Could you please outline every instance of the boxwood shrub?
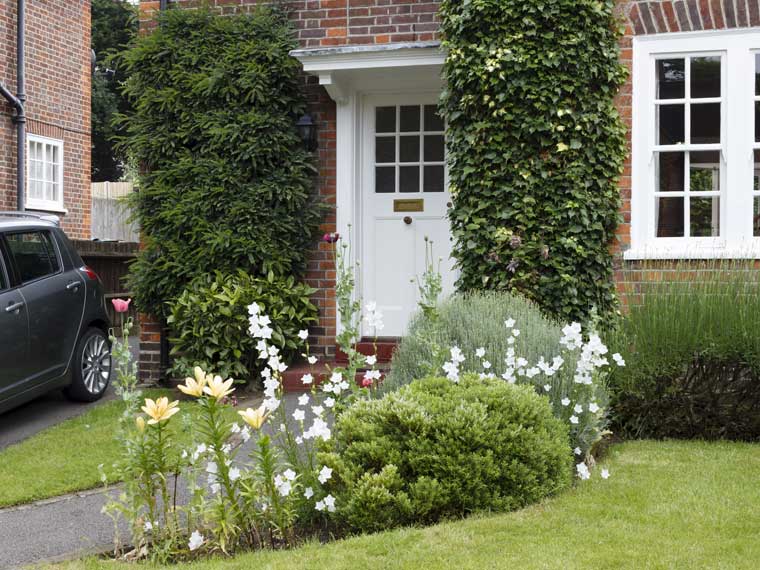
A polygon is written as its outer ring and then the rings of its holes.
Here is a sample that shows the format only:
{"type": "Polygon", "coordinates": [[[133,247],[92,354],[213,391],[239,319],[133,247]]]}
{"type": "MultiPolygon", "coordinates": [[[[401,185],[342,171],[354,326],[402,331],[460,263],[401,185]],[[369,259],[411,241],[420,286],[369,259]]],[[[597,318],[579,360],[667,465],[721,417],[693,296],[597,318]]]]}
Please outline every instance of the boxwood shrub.
{"type": "Polygon", "coordinates": [[[613,370],[609,385],[612,407],[613,429],[622,435],[632,437],[721,438],[755,440],[760,438],[760,297],[760,279],[753,262],[691,262],[665,268],[662,264],[642,268],[647,272],[656,273],[661,280],[630,293],[628,314],[607,343],[625,356],[627,367],[613,370]]]}
{"type": "Polygon", "coordinates": [[[613,101],[627,74],[619,59],[620,26],[614,16],[615,0],[442,0],[440,12],[443,43],[447,51],[444,71],[446,85],[441,109],[447,121],[447,140],[453,208],[450,213],[456,256],[461,270],[459,289],[517,290],[562,322],[585,321],[595,306],[602,317],[612,313],[616,303],[610,250],[619,220],[620,195],[617,183],[626,154],[625,130],[613,101]]]}
{"type": "Polygon", "coordinates": [[[553,416],[547,400],[536,395],[531,388],[511,385],[499,380],[483,380],[469,375],[458,384],[439,378],[419,380],[381,399],[357,402],[337,419],[330,453],[321,453],[320,460],[334,469],[328,488],[337,499],[339,519],[354,532],[372,532],[403,525],[426,524],[479,511],[503,511],[517,509],[564,489],[571,481],[572,459],[566,426],[553,416]]]}

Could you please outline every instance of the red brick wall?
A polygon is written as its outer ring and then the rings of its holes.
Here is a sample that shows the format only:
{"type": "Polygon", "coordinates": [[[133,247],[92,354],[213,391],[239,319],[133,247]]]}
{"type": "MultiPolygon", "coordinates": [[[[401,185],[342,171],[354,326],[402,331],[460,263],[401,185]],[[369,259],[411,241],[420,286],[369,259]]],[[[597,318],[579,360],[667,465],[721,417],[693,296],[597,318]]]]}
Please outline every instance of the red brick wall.
{"type": "MultiPolygon", "coordinates": [[[[27,129],[29,133],[53,137],[64,141],[64,205],[68,212],[63,218],[63,227],[74,238],[90,239],[90,96],[91,86],[90,63],[90,0],[34,0],[26,3],[26,21],[27,129]]],[[[16,130],[11,118],[14,110],[0,97],[0,210],[16,210],[16,130]]],[[[12,92],[16,93],[16,0],[0,0],[0,79],[12,92]]]]}

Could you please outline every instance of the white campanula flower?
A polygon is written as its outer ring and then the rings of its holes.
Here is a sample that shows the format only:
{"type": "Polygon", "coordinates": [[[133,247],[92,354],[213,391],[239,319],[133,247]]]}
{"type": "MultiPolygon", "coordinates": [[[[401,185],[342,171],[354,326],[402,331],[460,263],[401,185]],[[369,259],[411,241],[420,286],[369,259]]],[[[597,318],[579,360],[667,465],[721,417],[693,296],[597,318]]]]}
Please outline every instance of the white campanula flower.
{"type": "Polygon", "coordinates": [[[511,329],[515,326],[516,322],[515,319],[509,318],[511,319],[508,319],[504,322],[505,326],[507,329],[511,329]]]}
{"type": "Polygon", "coordinates": [[[476,357],[481,358],[483,358],[484,357],[486,352],[485,349],[486,348],[481,347],[476,349],[476,357]]]}
{"type": "Polygon", "coordinates": [[[327,466],[323,466],[319,473],[318,478],[319,482],[323,484],[331,478],[333,470],[327,466]]]}
{"type": "Polygon", "coordinates": [[[307,394],[302,394],[298,399],[298,403],[300,406],[304,406],[308,405],[309,399],[309,395],[307,394]]]}
{"type": "Polygon", "coordinates": [[[309,429],[304,432],[303,438],[307,440],[312,439],[321,439],[325,441],[329,440],[331,436],[331,431],[327,423],[321,418],[317,416],[309,429]]]}
{"type": "Polygon", "coordinates": [[[444,363],[443,369],[446,374],[446,378],[456,383],[459,381],[459,370],[458,363],[454,361],[444,363]]]}
{"type": "Polygon", "coordinates": [[[606,469],[602,469],[600,474],[602,479],[608,479],[610,475],[609,471],[605,468],[606,469]]]}
{"type": "Polygon", "coordinates": [[[302,376],[301,380],[303,384],[307,385],[312,384],[313,380],[313,378],[312,374],[308,373],[302,376]]]}
{"type": "Polygon", "coordinates": [[[593,413],[597,413],[598,412],[600,408],[599,407],[595,402],[591,402],[588,407],[589,412],[593,413]]]}
{"type": "Polygon", "coordinates": [[[303,329],[298,332],[298,335],[299,339],[304,340],[308,339],[309,333],[307,329],[303,329]]]}
{"type": "Polygon", "coordinates": [[[329,382],[334,383],[338,383],[342,381],[343,377],[341,372],[333,372],[331,375],[329,382]]]}
{"type": "Polygon", "coordinates": [[[328,408],[330,408],[334,407],[335,403],[335,402],[334,398],[328,397],[323,402],[324,406],[328,408]]]}
{"type": "Polygon", "coordinates": [[[149,532],[153,530],[155,524],[150,521],[146,521],[144,524],[144,530],[145,532],[149,532]]]}
{"type": "Polygon", "coordinates": [[[310,499],[314,494],[312,487],[306,487],[304,491],[304,495],[306,499],[310,499]]]}
{"type": "Polygon", "coordinates": [[[267,398],[261,403],[267,411],[272,412],[278,408],[280,404],[280,400],[275,398],[267,398]]]}
{"type": "Polygon", "coordinates": [[[565,326],[562,330],[563,336],[560,340],[560,344],[570,350],[578,349],[582,344],[582,333],[581,335],[582,328],[580,323],[575,322],[570,325],[565,326]]]}
{"type": "Polygon", "coordinates": [[[188,547],[190,551],[194,551],[201,547],[204,542],[204,538],[202,534],[196,529],[191,535],[188,543],[188,547]]]}
{"type": "Polygon", "coordinates": [[[324,511],[325,507],[325,505],[324,501],[320,500],[321,501],[317,501],[315,505],[315,509],[318,511],[324,511]]]}
{"type": "Polygon", "coordinates": [[[221,485],[217,482],[210,484],[210,489],[213,495],[214,494],[219,494],[221,490],[221,485]]]}
{"type": "Polygon", "coordinates": [[[491,364],[489,361],[483,361],[482,364],[483,368],[486,370],[490,369],[492,365],[491,364]]]}
{"type": "Polygon", "coordinates": [[[451,360],[456,363],[464,362],[465,358],[460,348],[455,346],[450,349],[451,360]]]}
{"type": "Polygon", "coordinates": [[[214,475],[218,473],[218,468],[217,464],[213,461],[209,461],[206,468],[206,472],[210,474],[214,474],[214,475]]]}
{"type": "Polygon", "coordinates": [[[236,467],[234,467],[229,470],[229,480],[233,482],[239,479],[241,475],[240,469],[236,467]]]}
{"type": "Polygon", "coordinates": [[[519,368],[523,368],[527,366],[528,365],[528,361],[524,358],[522,357],[518,357],[516,361],[516,367],[519,368]]]}
{"type": "Polygon", "coordinates": [[[514,375],[514,370],[510,369],[509,368],[506,372],[501,375],[501,377],[509,383],[511,384],[515,384],[516,382],[516,378],[514,375]]]}
{"type": "Polygon", "coordinates": [[[521,332],[519,329],[513,329],[512,332],[513,337],[516,338],[520,336],[521,332]]]}
{"type": "Polygon", "coordinates": [[[321,406],[313,406],[312,408],[312,412],[317,416],[321,416],[324,412],[324,408],[321,406]]]}
{"type": "Polygon", "coordinates": [[[326,509],[330,512],[335,512],[336,508],[335,507],[335,498],[330,494],[329,494],[324,498],[324,502],[326,509]]]}
{"type": "Polygon", "coordinates": [[[580,447],[575,447],[573,451],[575,455],[581,455],[582,453],[582,449],[581,451],[580,447]]]}
{"type": "MultiPolygon", "coordinates": [[[[338,384],[339,388],[344,391],[349,389],[349,385],[347,381],[344,380],[338,384]]],[[[379,375],[379,371],[377,371],[378,373],[379,375]]]]}
{"type": "Polygon", "coordinates": [[[515,342],[515,338],[513,337],[509,337],[507,340],[508,345],[513,345],[515,342]]]}
{"type": "Polygon", "coordinates": [[[310,365],[314,365],[318,360],[318,358],[317,357],[312,355],[307,358],[307,362],[308,361],[310,365]]]}
{"type": "Polygon", "coordinates": [[[383,317],[383,313],[377,310],[377,304],[374,302],[370,302],[365,307],[367,312],[364,318],[365,321],[370,328],[374,328],[376,331],[380,331],[384,328],[383,317]]]}
{"type": "Polygon", "coordinates": [[[364,378],[371,381],[378,380],[379,380],[381,376],[381,372],[378,370],[369,370],[364,373],[364,378]]]}
{"type": "Polygon", "coordinates": [[[301,445],[303,442],[304,441],[302,436],[296,436],[295,440],[296,444],[301,445]]]}
{"type": "Polygon", "coordinates": [[[550,392],[552,388],[552,385],[550,384],[545,384],[543,387],[543,388],[546,392],[550,392]]]}
{"type": "Polygon", "coordinates": [[[305,414],[304,410],[300,409],[296,409],[292,414],[293,418],[297,421],[303,421],[305,418],[305,414]]]}
{"type": "Polygon", "coordinates": [[[583,406],[579,404],[576,404],[573,409],[575,413],[579,414],[583,412],[583,406]]]}
{"type": "Polygon", "coordinates": [[[292,489],[292,484],[287,481],[283,481],[277,488],[278,491],[281,496],[286,497],[291,493],[292,489]]]}
{"type": "Polygon", "coordinates": [[[579,419],[577,416],[573,415],[569,418],[570,423],[576,425],[579,423],[579,419]]]}
{"type": "Polygon", "coordinates": [[[235,434],[240,432],[241,430],[241,425],[236,422],[237,423],[233,423],[230,428],[231,433],[235,434]]]}
{"type": "Polygon", "coordinates": [[[614,362],[620,367],[625,367],[625,361],[623,357],[618,353],[614,353],[612,356],[614,362]]]}
{"type": "Polygon", "coordinates": [[[288,468],[283,472],[283,476],[286,480],[290,481],[294,481],[297,475],[296,474],[292,469],[288,468]]]}
{"type": "Polygon", "coordinates": [[[566,407],[567,406],[571,403],[570,399],[566,397],[561,400],[561,405],[566,407]]]}
{"type": "Polygon", "coordinates": [[[369,355],[371,356],[366,356],[365,360],[366,364],[370,366],[374,366],[377,362],[377,356],[375,355],[369,355]]]}
{"type": "Polygon", "coordinates": [[[256,316],[259,314],[260,310],[260,306],[255,302],[253,302],[248,308],[248,312],[251,317],[256,316]]]}
{"type": "Polygon", "coordinates": [[[242,429],[241,433],[241,437],[242,435],[243,442],[247,443],[250,440],[251,436],[251,432],[250,427],[246,426],[242,429]]]}
{"type": "Polygon", "coordinates": [[[540,370],[536,367],[531,367],[526,371],[526,375],[528,378],[532,378],[539,374],[540,370]]]}
{"type": "Polygon", "coordinates": [[[582,480],[588,480],[590,477],[590,471],[585,463],[578,463],[576,466],[577,476],[582,480]]]}

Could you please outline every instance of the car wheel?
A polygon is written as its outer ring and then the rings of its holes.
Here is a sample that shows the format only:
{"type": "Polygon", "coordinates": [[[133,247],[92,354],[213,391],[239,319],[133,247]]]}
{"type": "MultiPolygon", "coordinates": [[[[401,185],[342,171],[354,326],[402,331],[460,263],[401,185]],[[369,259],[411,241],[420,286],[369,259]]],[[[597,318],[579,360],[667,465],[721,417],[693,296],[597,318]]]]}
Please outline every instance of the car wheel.
{"type": "Polygon", "coordinates": [[[89,402],[95,401],[101,398],[109,384],[112,367],[112,362],[110,341],[104,332],[95,328],[90,328],[82,335],[77,344],[72,363],[72,383],[65,390],[68,397],[74,400],[89,402]]]}

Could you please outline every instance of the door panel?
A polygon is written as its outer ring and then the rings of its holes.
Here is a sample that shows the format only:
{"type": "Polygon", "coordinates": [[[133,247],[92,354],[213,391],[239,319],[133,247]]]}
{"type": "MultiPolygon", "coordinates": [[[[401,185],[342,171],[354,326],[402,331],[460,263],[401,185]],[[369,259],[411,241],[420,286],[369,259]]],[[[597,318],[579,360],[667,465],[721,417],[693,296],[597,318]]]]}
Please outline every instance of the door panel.
{"type": "MultiPolygon", "coordinates": [[[[446,177],[443,123],[436,111],[436,96],[416,96],[393,97],[365,101],[362,139],[363,145],[361,202],[363,289],[364,301],[375,301],[383,314],[385,326],[378,336],[400,336],[404,334],[410,318],[417,308],[418,294],[416,280],[425,270],[425,238],[432,240],[435,259],[441,258],[441,270],[445,295],[453,292],[456,278],[451,252],[450,228],[446,215],[450,198],[446,177]]],[[[363,335],[373,335],[375,331],[363,330],[363,335]]]]}
{"type": "Polygon", "coordinates": [[[0,401],[20,390],[20,385],[29,372],[28,335],[28,318],[27,309],[22,296],[17,290],[8,290],[8,284],[7,273],[3,272],[2,259],[0,256],[0,401]],[[9,311],[5,309],[13,307],[17,309],[9,311]]]}
{"type": "Polygon", "coordinates": [[[64,373],[77,339],[83,313],[85,288],[83,280],[76,270],[69,268],[64,269],[58,248],[50,232],[38,231],[7,235],[8,248],[15,261],[23,283],[20,290],[26,301],[29,323],[29,350],[34,356],[34,379],[43,381],[57,378],[64,373]]]}

